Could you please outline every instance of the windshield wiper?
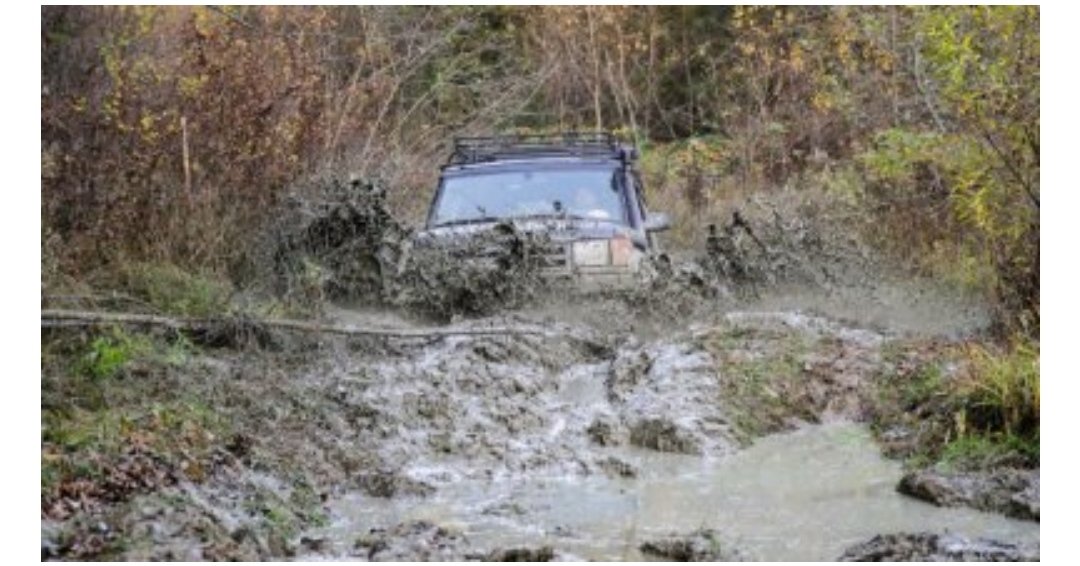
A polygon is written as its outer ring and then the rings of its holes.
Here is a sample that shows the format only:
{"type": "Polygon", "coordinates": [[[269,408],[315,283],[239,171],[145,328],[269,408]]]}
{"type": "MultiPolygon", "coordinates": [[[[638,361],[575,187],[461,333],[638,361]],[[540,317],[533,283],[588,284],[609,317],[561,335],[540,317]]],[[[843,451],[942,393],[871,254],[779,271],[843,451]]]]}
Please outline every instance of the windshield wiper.
{"type": "Polygon", "coordinates": [[[449,227],[473,224],[520,221],[537,220],[567,220],[608,223],[611,224],[620,224],[619,221],[613,218],[603,218],[577,214],[573,214],[565,213],[541,213],[525,215],[501,217],[489,216],[455,219],[442,222],[432,225],[436,228],[441,227],[449,227]]]}
{"type": "Polygon", "coordinates": [[[492,223],[501,221],[504,219],[494,216],[482,216],[478,217],[454,219],[437,223],[432,227],[444,227],[484,223],[492,223]]]}
{"type": "Polygon", "coordinates": [[[595,217],[584,215],[563,212],[559,213],[542,213],[520,216],[511,217],[512,220],[569,220],[590,221],[612,223],[618,224],[619,222],[613,218],[607,218],[595,217]]]}

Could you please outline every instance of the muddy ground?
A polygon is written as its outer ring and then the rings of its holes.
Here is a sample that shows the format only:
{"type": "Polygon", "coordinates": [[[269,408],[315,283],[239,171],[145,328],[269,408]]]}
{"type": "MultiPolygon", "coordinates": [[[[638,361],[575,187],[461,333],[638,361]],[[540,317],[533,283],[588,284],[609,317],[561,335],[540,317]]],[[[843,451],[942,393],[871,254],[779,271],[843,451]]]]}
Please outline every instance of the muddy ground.
{"type": "MultiPolygon", "coordinates": [[[[43,412],[62,424],[89,418],[92,435],[57,429],[53,419],[43,419],[42,559],[202,560],[206,559],[509,560],[582,559],[554,543],[495,545],[471,540],[467,526],[414,520],[383,524],[334,538],[325,527],[342,522],[333,502],[357,493],[372,505],[402,501],[419,506],[457,485],[551,477],[608,478],[632,483],[640,471],[632,454],[673,454],[709,461],[727,458],[766,436],[824,422],[849,421],[877,425],[884,414],[878,389],[895,371],[908,345],[956,340],[978,330],[984,319],[977,306],[919,282],[836,286],[841,270],[810,269],[827,263],[818,256],[765,252],[770,268],[752,272],[727,255],[665,264],[634,293],[537,299],[508,283],[535,280],[527,264],[508,264],[521,277],[470,295],[446,278],[445,263],[418,275],[396,266],[403,234],[391,218],[378,216],[382,229],[370,222],[371,193],[346,206],[330,205],[322,217],[302,211],[266,249],[284,297],[317,304],[324,321],[390,329],[440,329],[430,336],[335,336],[276,330],[256,340],[191,340],[167,334],[151,338],[170,355],[147,355],[106,376],[77,377],[64,362],[95,344],[95,332],[43,330],[43,345],[65,344],[54,357],[43,357],[43,412]],[[373,257],[348,255],[357,247],[378,251],[373,257]],[[92,442],[101,442],[100,453],[81,457],[92,442]],[[70,398],[82,409],[63,408],[70,398]],[[384,284],[391,269],[395,287],[384,284]]],[[[1038,471],[1004,464],[991,471],[914,470],[899,486],[903,493],[948,506],[966,506],[1038,521],[1038,471]]],[[[1011,541],[960,543],[933,535],[885,534],[847,552],[844,558],[970,559],[1037,557],[1037,548],[1014,552],[1011,541]]],[[[629,542],[635,556],[684,560],[753,559],[715,530],[701,529],[629,542]]],[[[713,234],[712,251],[740,238],[780,250],[778,239],[728,226],[713,234]]],[[[483,511],[486,516],[529,516],[528,504],[510,499],[483,511]]],[[[883,450],[903,441],[906,431],[898,427],[880,434],[883,450]]],[[[820,239],[802,228],[801,242],[820,246],[820,239]]],[[[498,237],[520,243],[511,231],[498,237]]]]}
{"type": "MultiPolygon", "coordinates": [[[[477,548],[451,525],[386,524],[375,532],[359,532],[346,544],[313,533],[335,519],[326,503],[353,491],[380,499],[412,498],[418,501],[459,482],[542,476],[602,476],[634,478],[635,465],[611,452],[614,446],[723,459],[762,437],[825,420],[871,421],[874,414],[874,384],[890,363],[883,352],[894,336],[820,315],[795,311],[750,310],[720,313],[663,336],[641,336],[523,313],[460,322],[445,328],[474,332],[496,327],[515,331],[426,338],[338,338],[284,335],[278,349],[201,349],[181,365],[118,377],[122,380],[154,379],[159,401],[201,402],[228,424],[188,466],[156,461],[151,449],[127,459],[126,476],[97,490],[68,485],[43,496],[42,558],[197,559],[346,558],[357,559],[415,559],[558,558],[559,548],[477,548]]],[[[1038,471],[1001,473],[1034,475],[1035,480],[1000,481],[965,475],[962,488],[921,478],[903,483],[905,492],[946,505],[966,505],[1038,520],[1038,471]]],[[[691,532],[687,542],[640,541],[643,553],[679,558],[711,558],[691,532]]],[[[368,314],[337,310],[340,321],[372,320],[368,314]]],[[[386,313],[377,321],[389,327],[408,324],[386,313]]]]}

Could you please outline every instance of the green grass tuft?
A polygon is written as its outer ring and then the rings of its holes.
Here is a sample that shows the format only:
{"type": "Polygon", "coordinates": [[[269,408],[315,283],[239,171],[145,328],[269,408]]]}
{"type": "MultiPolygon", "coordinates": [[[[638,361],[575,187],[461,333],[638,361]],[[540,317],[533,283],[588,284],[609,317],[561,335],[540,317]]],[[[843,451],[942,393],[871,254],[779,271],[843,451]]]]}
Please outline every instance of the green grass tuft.
{"type": "Polygon", "coordinates": [[[140,356],[146,355],[153,350],[153,346],[147,338],[140,336],[134,336],[118,329],[113,329],[109,334],[95,338],[91,343],[88,351],[78,362],[77,372],[97,380],[113,378],[129,363],[140,356]]]}
{"type": "Polygon", "coordinates": [[[121,273],[121,285],[132,295],[142,300],[163,314],[200,317],[220,314],[226,311],[230,297],[233,291],[232,285],[225,279],[206,273],[192,273],[172,264],[136,263],[124,268],[121,273]]]}

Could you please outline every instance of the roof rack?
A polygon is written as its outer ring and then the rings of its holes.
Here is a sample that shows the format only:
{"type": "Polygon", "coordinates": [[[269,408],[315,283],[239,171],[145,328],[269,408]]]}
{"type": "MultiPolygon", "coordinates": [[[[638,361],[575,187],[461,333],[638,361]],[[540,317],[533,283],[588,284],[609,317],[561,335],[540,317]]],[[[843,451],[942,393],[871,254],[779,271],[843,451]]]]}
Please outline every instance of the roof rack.
{"type": "Polygon", "coordinates": [[[605,132],[567,132],[556,134],[534,134],[473,137],[456,137],[454,141],[454,149],[446,165],[470,164],[525,157],[596,156],[605,156],[626,161],[635,159],[638,153],[632,148],[620,145],[619,140],[615,135],[605,132]]]}

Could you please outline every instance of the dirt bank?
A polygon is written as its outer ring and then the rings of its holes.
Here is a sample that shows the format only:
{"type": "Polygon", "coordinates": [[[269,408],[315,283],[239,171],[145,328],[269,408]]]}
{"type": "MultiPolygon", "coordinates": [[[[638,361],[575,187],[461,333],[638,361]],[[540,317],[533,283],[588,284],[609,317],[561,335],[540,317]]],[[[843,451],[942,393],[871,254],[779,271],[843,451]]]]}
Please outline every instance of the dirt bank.
{"type": "MultiPolygon", "coordinates": [[[[1039,521],[1040,483],[1038,425],[1022,434],[994,431],[1001,426],[985,403],[955,393],[970,387],[971,344],[940,339],[896,340],[888,349],[870,417],[884,453],[907,462],[908,471],[897,487],[901,493],[944,507],[967,507],[1033,521],[1039,521]],[[971,419],[970,415],[991,415],[971,419]]],[[[990,391],[995,385],[989,382],[975,387],[990,391]]]]}

